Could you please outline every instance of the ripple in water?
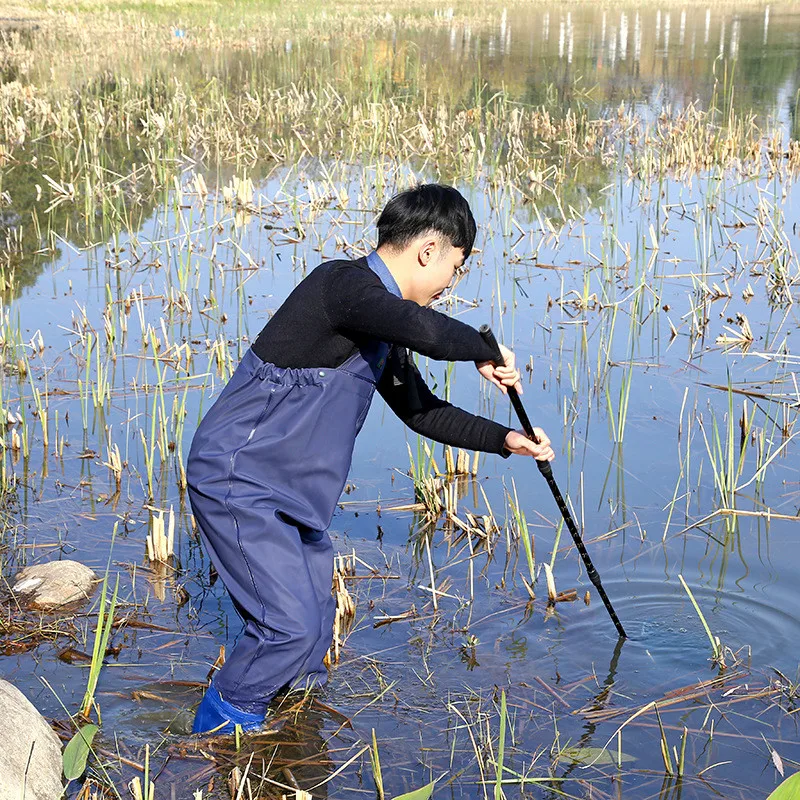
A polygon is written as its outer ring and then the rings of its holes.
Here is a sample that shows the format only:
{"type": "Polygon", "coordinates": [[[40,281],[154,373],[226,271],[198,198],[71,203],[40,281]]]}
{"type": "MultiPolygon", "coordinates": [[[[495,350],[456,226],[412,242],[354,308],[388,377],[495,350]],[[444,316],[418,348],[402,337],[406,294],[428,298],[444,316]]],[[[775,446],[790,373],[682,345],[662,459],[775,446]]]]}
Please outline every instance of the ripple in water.
{"type": "MultiPolygon", "coordinates": [[[[708,661],[710,645],[701,621],[687,596],[679,587],[672,591],[665,591],[663,584],[634,587],[631,583],[604,583],[613,605],[629,637],[626,651],[639,649],[657,661],[673,662],[684,667],[700,666],[708,661]],[[636,594],[630,594],[633,588],[639,589],[636,594]]],[[[757,667],[773,666],[793,672],[797,667],[796,651],[800,642],[800,619],[788,610],[800,607],[796,599],[784,591],[780,607],[748,596],[693,586],[692,591],[713,633],[727,646],[736,651],[742,648],[741,657],[746,661],[748,657],[747,646],[752,652],[752,666],[757,667]]],[[[594,594],[592,605],[575,615],[566,608],[560,616],[565,643],[575,639],[586,642],[588,638],[602,638],[613,642],[616,638],[614,627],[605,608],[594,594]]]]}

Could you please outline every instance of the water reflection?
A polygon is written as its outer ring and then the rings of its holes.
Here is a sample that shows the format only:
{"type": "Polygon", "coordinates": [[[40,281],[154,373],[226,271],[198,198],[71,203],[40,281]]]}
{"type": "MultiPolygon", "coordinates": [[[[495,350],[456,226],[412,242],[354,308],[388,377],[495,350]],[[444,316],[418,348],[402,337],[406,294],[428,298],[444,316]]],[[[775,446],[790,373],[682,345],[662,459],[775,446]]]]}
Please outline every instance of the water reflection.
{"type": "MultiPolygon", "coordinates": [[[[580,107],[599,117],[616,112],[621,103],[633,106],[644,118],[694,102],[701,107],[722,106],[738,112],[754,111],[779,118],[797,137],[798,40],[800,21],[780,10],[734,12],[717,8],[577,8],[539,7],[523,9],[511,7],[466,17],[449,9],[436,13],[435,24],[416,28],[386,19],[374,38],[349,39],[332,37],[311,47],[300,32],[250,50],[225,48],[209,51],[202,46],[157,52],[150,61],[123,45],[111,55],[102,74],[85,76],[81,91],[108,97],[111,104],[127,82],[156,84],[175,77],[191,86],[215,82],[231,98],[252,90],[254,78],[267,85],[286,86],[324,69],[330,82],[357,96],[372,91],[385,98],[439,93],[450,105],[470,109],[502,90],[523,103],[544,108],[556,118],[580,107]]],[[[58,236],[46,243],[17,235],[35,211],[40,216],[48,203],[36,193],[50,142],[26,143],[33,157],[7,163],[3,171],[0,237],[19,285],[30,285],[44,264],[59,256],[61,239],[83,247],[88,241],[103,241],[114,235],[94,208],[78,212],[67,202],[47,214],[48,227],[58,236]]],[[[22,73],[12,65],[2,78],[34,83],[49,81],[75,80],[71,72],[33,58],[22,73]]],[[[108,142],[105,158],[116,173],[127,174],[142,155],[122,142],[108,142]]],[[[146,185],[136,185],[129,200],[142,220],[156,206],[146,185]]],[[[36,28],[8,33],[10,48],[35,48],[36,28]]],[[[564,205],[576,205],[570,194],[591,183],[607,184],[606,170],[593,181],[582,175],[564,189],[564,205]]]]}
{"type": "MultiPolygon", "coordinates": [[[[746,63],[741,65],[747,76],[740,87],[744,94],[738,108],[753,108],[764,113],[774,112],[783,80],[795,72],[794,60],[785,56],[797,49],[790,33],[798,25],[792,17],[783,16],[784,25],[770,37],[770,11],[734,12],[723,9],[597,9],[589,7],[563,11],[551,9],[502,9],[495,23],[475,36],[472,24],[448,12],[447,47],[441,50],[435,45],[438,35],[435,31],[421,38],[431,40],[431,47],[424,46],[423,53],[445,54],[454,62],[470,61],[486,82],[515,90],[523,78],[530,84],[532,76],[553,80],[562,91],[579,79],[583,86],[592,86],[592,99],[602,108],[606,102],[619,102],[619,97],[639,103],[683,103],[697,101],[703,106],[713,101],[715,61],[720,58],[732,62],[745,57],[746,63]],[[559,64],[580,69],[578,74],[554,68],[559,64]],[[634,79],[623,87],[619,82],[622,77],[634,79]]],[[[448,80],[458,82],[457,71],[445,70],[448,80]]]]}
{"type": "MultiPolygon", "coordinates": [[[[740,11],[715,7],[600,8],[592,6],[570,8],[538,6],[497,8],[464,15],[449,8],[437,12],[424,24],[408,25],[387,15],[371,37],[332,37],[312,41],[296,22],[285,21],[286,35],[252,48],[207,48],[199,43],[178,52],[160,50],[147,60],[124,44],[107,58],[106,71],[139,81],[166,69],[181,79],[217,77],[229,92],[237,92],[256,75],[273,75],[275,86],[291,83],[322,64],[330,64],[332,80],[342,71],[356,66],[364,77],[372,75],[376,57],[392,79],[387,89],[418,91],[423,85],[464,102],[471,96],[474,77],[526,101],[542,100],[528,95],[531,83],[554,83],[559,90],[591,88],[590,100],[601,112],[608,103],[670,104],[696,101],[703,107],[714,101],[715,80],[727,66],[716,64],[717,59],[727,60],[728,79],[736,83],[735,108],[768,113],[775,111],[781,96],[793,96],[797,86],[798,18],[778,7],[740,11]]],[[[32,63],[26,75],[8,75],[37,84],[51,79],[48,64],[32,63]]],[[[77,81],[81,77],[57,70],[53,81],[77,81]]],[[[558,102],[575,102],[580,92],[563,93],[558,102]]],[[[15,39],[30,47],[33,33],[29,30],[15,39]]]]}

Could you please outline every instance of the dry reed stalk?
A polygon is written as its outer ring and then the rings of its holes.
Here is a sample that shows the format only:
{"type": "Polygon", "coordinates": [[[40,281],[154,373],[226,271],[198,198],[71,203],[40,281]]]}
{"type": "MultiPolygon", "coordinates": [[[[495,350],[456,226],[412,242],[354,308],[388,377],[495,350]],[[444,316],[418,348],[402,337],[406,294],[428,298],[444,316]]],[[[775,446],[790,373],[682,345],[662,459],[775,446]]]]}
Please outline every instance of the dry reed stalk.
{"type": "Polygon", "coordinates": [[[121,489],[121,484],[123,464],[118,445],[116,443],[107,445],[107,461],[104,465],[108,468],[114,477],[117,492],[121,489]]]}
{"type": "Polygon", "coordinates": [[[442,505],[448,518],[458,515],[458,494],[456,482],[451,482],[445,484],[442,488],[442,505]]]}
{"type": "Polygon", "coordinates": [[[737,313],[736,321],[740,329],[738,332],[728,326],[723,326],[727,333],[719,335],[716,340],[717,344],[738,346],[745,349],[754,342],[754,338],[753,333],[749,322],[746,316],[737,313]]]}
{"type": "Polygon", "coordinates": [[[682,687],[668,692],[656,701],[652,701],[637,709],[630,707],[607,708],[597,709],[592,706],[582,709],[578,712],[588,720],[594,722],[607,721],[616,717],[634,713],[639,716],[653,709],[656,703],[661,709],[678,703],[696,701],[702,698],[708,698],[711,692],[721,689],[735,681],[746,677],[747,672],[741,671],[727,675],[719,676],[682,687]]]}
{"type": "Polygon", "coordinates": [[[572,589],[559,592],[554,599],[553,603],[566,602],[573,602],[577,600],[578,595],[576,589],[572,589]]]}
{"type": "Polygon", "coordinates": [[[149,800],[155,796],[155,787],[153,781],[148,781],[149,785],[149,791],[145,792],[143,789],[142,781],[138,776],[133,778],[129,784],[129,788],[134,800],[149,800]]]}
{"type": "Polygon", "coordinates": [[[337,554],[334,563],[333,582],[332,589],[336,602],[336,607],[332,645],[326,654],[323,662],[328,666],[338,664],[340,660],[341,649],[344,644],[355,619],[355,603],[346,586],[346,579],[355,577],[355,552],[345,555],[337,554]]]}
{"type": "Polygon", "coordinates": [[[550,604],[555,603],[558,596],[553,575],[552,570],[549,564],[545,562],[542,566],[544,570],[546,580],[548,596],[548,603],[550,604]]]}
{"type": "Polygon", "coordinates": [[[454,460],[452,447],[449,445],[445,445],[445,467],[447,476],[452,476],[456,474],[456,469],[454,460]]]}
{"type": "Polygon", "coordinates": [[[169,512],[168,523],[165,528],[164,510],[151,508],[151,530],[147,537],[146,543],[148,559],[154,563],[169,564],[170,559],[174,554],[174,539],[175,519],[174,510],[171,505],[169,512]]]}
{"type": "Polygon", "coordinates": [[[206,678],[207,681],[211,681],[215,673],[224,665],[226,658],[226,652],[225,645],[220,645],[218,655],[208,672],[206,678]]]}

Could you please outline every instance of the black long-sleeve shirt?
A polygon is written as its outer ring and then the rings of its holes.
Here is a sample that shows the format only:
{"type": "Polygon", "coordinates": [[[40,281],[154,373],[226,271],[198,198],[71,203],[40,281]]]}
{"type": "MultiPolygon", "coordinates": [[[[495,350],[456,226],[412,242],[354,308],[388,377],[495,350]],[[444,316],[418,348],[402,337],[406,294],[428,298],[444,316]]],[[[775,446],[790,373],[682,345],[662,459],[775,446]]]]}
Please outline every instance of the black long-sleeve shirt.
{"type": "Polygon", "coordinates": [[[258,358],[285,368],[337,367],[346,361],[366,339],[377,339],[391,344],[386,366],[377,388],[391,409],[409,428],[422,435],[440,442],[479,451],[507,454],[502,448],[509,428],[462,410],[436,397],[429,389],[414,363],[409,350],[440,360],[457,361],[488,361],[494,355],[477,330],[434,310],[392,295],[364,258],[353,260],[335,260],[320,265],[298,284],[262,330],[252,347],[258,358]]]}

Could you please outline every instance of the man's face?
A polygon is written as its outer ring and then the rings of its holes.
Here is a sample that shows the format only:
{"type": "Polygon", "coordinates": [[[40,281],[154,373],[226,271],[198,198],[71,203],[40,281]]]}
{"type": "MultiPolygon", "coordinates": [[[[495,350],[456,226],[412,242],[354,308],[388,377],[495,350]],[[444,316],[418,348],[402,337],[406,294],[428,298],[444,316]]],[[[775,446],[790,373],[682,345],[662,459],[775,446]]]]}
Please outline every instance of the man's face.
{"type": "Polygon", "coordinates": [[[463,268],[465,260],[464,251],[460,248],[454,247],[447,241],[443,239],[438,239],[435,246],[427,251],[423,250],[420,255],[420,263],[422,267],[419,286],[419,297],[418,302],[422,305],[428,305],[440,296],[452,283],[455,277],[463,268]]]}

